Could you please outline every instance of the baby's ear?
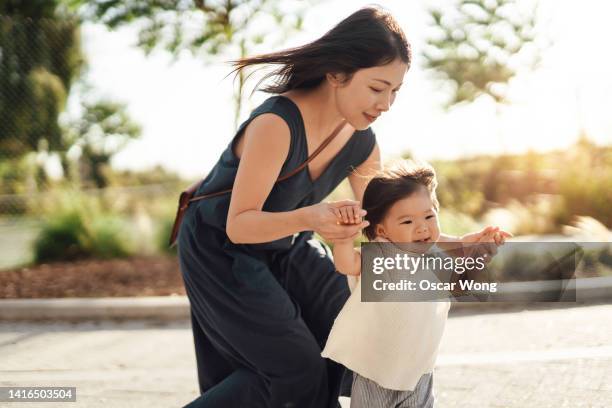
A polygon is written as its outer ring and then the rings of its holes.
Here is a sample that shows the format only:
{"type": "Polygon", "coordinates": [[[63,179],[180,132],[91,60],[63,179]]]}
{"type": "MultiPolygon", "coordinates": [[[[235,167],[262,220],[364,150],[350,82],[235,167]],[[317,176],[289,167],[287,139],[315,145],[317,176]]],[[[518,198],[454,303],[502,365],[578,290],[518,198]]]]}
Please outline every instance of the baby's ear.
{"type": "Polygon", "coordinates": [[[384,234],[385,233],[385,229],[379,224],[376,224],[376,226],[374,226],[374,232],[378,237],[384,234]]]}
{"type": "Polygon", "coordinates": [[[375,227],[375,235],[381,237],[386,238],[386,233],[383,226],[381,224],[377,224],[375,227]]]}

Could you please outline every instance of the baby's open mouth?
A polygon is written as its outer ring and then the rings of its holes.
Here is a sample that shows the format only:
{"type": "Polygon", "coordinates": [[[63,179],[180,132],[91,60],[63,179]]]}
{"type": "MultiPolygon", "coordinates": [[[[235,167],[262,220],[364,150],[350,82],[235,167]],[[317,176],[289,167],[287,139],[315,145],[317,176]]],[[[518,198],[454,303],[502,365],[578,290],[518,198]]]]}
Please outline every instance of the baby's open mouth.
{"type": "Polygon", "coordinates": [[[427,237],[429,238],[420,239],[422,240],[416,240],[412,242],[429,242],[431,241],[431,237],[427,237]]]}

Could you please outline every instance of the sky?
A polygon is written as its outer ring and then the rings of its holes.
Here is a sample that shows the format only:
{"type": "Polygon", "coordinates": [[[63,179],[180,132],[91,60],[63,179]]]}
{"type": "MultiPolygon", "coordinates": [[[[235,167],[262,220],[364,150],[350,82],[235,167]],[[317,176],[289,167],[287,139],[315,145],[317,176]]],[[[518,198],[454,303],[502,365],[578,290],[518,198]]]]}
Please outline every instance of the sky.
{"type": "MultiPolygon", "coordinates": [[[[510,104],[503,107],[499,116],[491,102],[484,97],[470,105],[443,110],[444,95],[422,67],[423,61],[420,55],[428,30],[427,7],[434,4],[448,7],[451,1],[380,1],[376,3],[390,10],[402,27],[412,45],[414,59],[394,106],[373,124],[384,160],[406,151],[423,160],[458,158],[483,153],[542,151],[570,147],[582,129],[598,144],[612,144],[612,59],[606,39],[612,38],[612,25],[609,20],[612,3],[596,0],[541,0],[539,12],[542,33],[554,44],[545,50],[539,67],[534,71],[522,70],[512,82],[509,91],[510,104]]],[[[147,56],[135,46],[137,30],[132,26],[111,32],[102,25],[88,23],[82,27],[83,46],[89,65],[87,76],[97,95],[126,103],[131,117],[143,127],[141,139],[132,142],[112,160],[116,169],[146,169],[160,165],[187,178],[201,177],[209,171],[231,139],[234,130],[231,77],[225,78],[231,69],[221,58],[211,63],[183,52],[176,61],[162,51],[147,56]]],[[[316,39],[342,19],[369,2],[353,0],[332,0],[319,3],[306,11],[303,31],[292,35],[278,49],[305,43],[316,39]]],[[[254,108],[269,95],[257,91],[246,103],[249,108],[254,108]]],[[[78,112],[78,100],[69,100],[69,111],[78,112]]]]}

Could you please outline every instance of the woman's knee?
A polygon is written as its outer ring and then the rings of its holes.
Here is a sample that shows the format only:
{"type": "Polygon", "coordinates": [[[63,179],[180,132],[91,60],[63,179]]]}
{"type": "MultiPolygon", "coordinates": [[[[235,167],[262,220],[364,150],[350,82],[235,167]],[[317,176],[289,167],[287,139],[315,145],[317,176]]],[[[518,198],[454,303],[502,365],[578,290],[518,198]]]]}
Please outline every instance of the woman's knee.
{"type": "Polygon", "coordinates": [[[302,366],[286,367],[291,369],[286,376],[274,378],[270,379],[270,389],[272,397],[272,406],[303,407],[319,407],[324,406],[328,396],[328,382],[325,362],[320,356],[317,358],[311,358],[302,360],[302,366]]]}
{"type": "Polygon", "coordinates": [[[285,361],[284,371],[284,375],[277,378],[286,390],[293,395],[302,393],[306,394],[314,391],[319,387],[322,382],[327,383],[327,369],[325,360],[321,357],[317,347],[315,351],[311,348],[294,351],[292,357],[285,361]]]}

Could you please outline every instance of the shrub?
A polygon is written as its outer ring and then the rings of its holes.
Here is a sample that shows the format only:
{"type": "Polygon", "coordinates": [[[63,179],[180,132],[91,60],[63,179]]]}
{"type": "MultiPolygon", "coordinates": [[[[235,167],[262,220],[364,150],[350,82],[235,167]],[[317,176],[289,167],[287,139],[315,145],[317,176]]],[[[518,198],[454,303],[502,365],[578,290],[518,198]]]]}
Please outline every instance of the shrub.
{"type": "Polygon", "coordinates": [[[86,258],[100,258],[107,259],[127,256],[133,253],[133,246],[123,219],[107,211],[102,210],[95,198],[90,198],[78,193],[63,193],[43,204],[40,209],[45,221],[41,230],[34,244],[34,258],[36,263],[55,261],[68,261],[86,258]]]}
{"type": "Polygon", "coordinates": [[[61,260],[73,260],[85,257],[87,256],[87,252],[83,246],[86,231],[81,214],[75,211],[71,211],[59,215],[46,223],[43,227],[38,237],[34,243],[34,257],[36,263],[61,260]]]}
{"type": "Polygon", "coordinates": [[[88,233],[86,236],[88,241],[87,245],[90,249],[90,253],[92,257],[104,259],[119,258],[129,256],[132,252],[132,244],[127,237],[127,230],[122,219],[116,216],[110,215],[104,215],[93,220],[87,229],[88,233]]]}

